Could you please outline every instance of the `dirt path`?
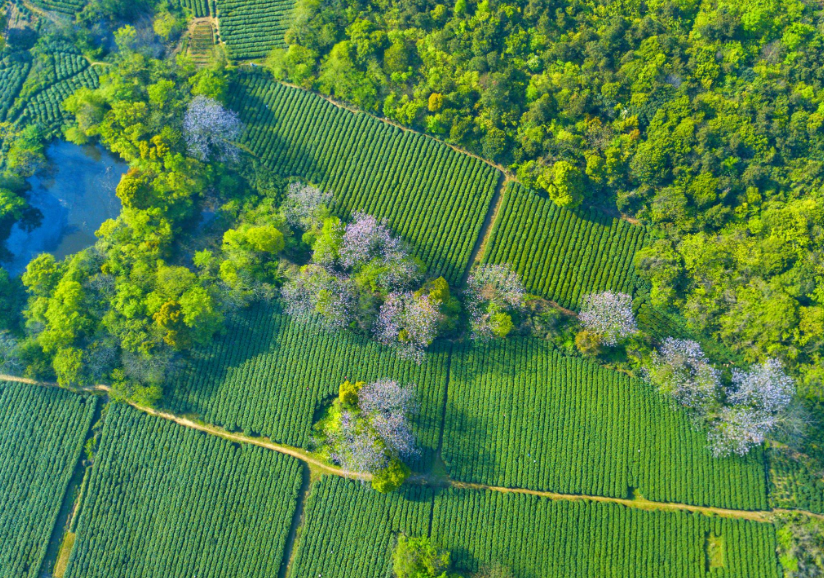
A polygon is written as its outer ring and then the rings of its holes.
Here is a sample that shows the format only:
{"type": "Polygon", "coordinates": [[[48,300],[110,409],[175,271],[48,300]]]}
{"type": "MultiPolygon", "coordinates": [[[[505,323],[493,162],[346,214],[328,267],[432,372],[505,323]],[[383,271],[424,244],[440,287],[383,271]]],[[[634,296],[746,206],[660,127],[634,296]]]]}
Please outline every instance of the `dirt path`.
{"type": "MultiPolygon", "coordinates": [[[[628,499],[582,494],[564,494],[554,492],[502,487],[482,484],[455,481],[445,477],[436,477],[421,475],[416,475],[409,478],[408,483],[437,487],[533,495],[553,500],[586,501],[617,504],[627,507],[651,511],[681,511],[697,513],[705,515],[748,520],[769,523],[775,514],[799,514],[824,521],[824,514],[819,514],[808,511],[778,508],[770,510],[739,510],[691,505],[687,504],[651,501],[643,498],[628,499]]],[[[250,444],[293,457],[306,463],[313,477],[321,474],[332,475],[367,481],[372,479],[371,474],[351,472],[327,463],[305,450],[273,442],[266,438],[249,436],[231,432],[219,427],[198,422],[188,418],[129,402],[132,407],[145,413],[174,422],[180,425],[234,442],[250,444]]],[[[0,380],[23,383],[47,387],[58,387],[54,382],[40,382],[35,380],[0,374],[0,380]]],[[[75,389],[71,391],[101,394],[110,392],[110,387],[105,385],[96,385],[75,389]]]]}
{"type": "Polygon", "coordinates": [[[507,186],[512,179],[504,172],[504,178],[499,180],[492,198],[486,215],[474,247],[470,256],[468,267],[464,274],[462,283],[465,284],[472,268],[475,264],[479,263],[489,241],[493,227],[503,202],[505,191],[507,186]]]}

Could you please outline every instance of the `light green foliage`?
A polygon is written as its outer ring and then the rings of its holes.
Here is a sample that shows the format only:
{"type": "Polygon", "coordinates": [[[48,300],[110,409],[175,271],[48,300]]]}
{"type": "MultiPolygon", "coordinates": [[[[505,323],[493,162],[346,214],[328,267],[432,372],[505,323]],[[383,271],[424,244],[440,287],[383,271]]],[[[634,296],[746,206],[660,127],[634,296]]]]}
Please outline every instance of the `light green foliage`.
{"type": "Polygon", "coordinates": [[[338,399],[341,405],[345,407],[348,406],[356,406],[358,399],[358,393],[365,384],[363,381],[357,381],[353,383],[346,379],[339,387],[338,399]]]}
{"type": "Polygon", "coordinates": [[[627,497],[633,489],[649,500],[743,509],[767,509],[764,456],[760,448],[741,458],[715,459],[707,448],[706,433],[697,430],[683,411],[674,408],[647,384],[578,357],[560,355],[549,343],[529,338],[460,347],[452,351],[442,455],[451,479],[507,487],[516,487],[575,494],[627,497]]]}
{"type": "Polygon", "coordinates": [[[314,230],[308,231],[302,237],[303,241],[312,247],[313,257],[316,262],[329,263],[333,263],[337,261],[339,257],[339,252],[343,243],[343,238],[344,226],[338,217],[328,217],[323,222],[323,224],[319,231],[314,230]]]}
{"type": "Polygon", "coordinates": [[[283,80],[287,79],[296,84],[309,88],[310,81],[317,56],[315,52],[297,45],[292,45],[288,49],[276,48],[267,56],[266,65],[276,79],[283,80]]]}
{"type": "Polygon", "coordinates": [[[176,39],[185,28],[185,21],[177,17],[170,12],[164,10],[156,13],[153,22],[153,29],[156,34],[161,37],[164,41],[168,42],[176,39]]]}
{"type": "Polygon", "coordinates": [[[484,263],[507,263],[520,275],[527,290],[552,300],[565,307],[577,308],[579,299],[586,294],[610,290],[631,293],[634,285],[633,256],[644,244],[645,230],[619,219],[607,218],[594,212],[580,209],[571,211],[562,208],[513,182],[504,194],[504,199],[482,259],[484,263]]]}
{"type": "Polygon", "coordinates": [[[548,191],[551,199],[561,207],[576,207],[581,203],[584,197],[584,183],[579,169],[567,161],[558,161],[550,169],[546,169],[542,175],[537,178],[537,185],[548,191]]]}
{"type": "Polygon", "coordinates": [[[490,328],[493,335],[497,338],[506,338],[514,328],[514,323],[510,314],[503,311],[498,311],[490,314],[490,328]]]}
{"type": "Polygon", "coordinates": [[[82,372],[83,366],[83,352],[77,348],[71,347],[65,347],[58,350],[55,355],[53,362],[55,373],[57,377],[58,384],[62,386],[72,386],[83,385],[85,380],[82,372]]]}
{"type": "Polygon", "coordinates": [[[17,383],[0,382],[0,469],[0,537],[0,576],[38,578],[45,569],[41,567],[68,484],[82,451],[84,441],[95,412],[96,398],[71,394],[61,390],[17,383]]]}
{"type": "Polygon", "coordinates": [[[601,350],[599,336],[586,330],[580,330],[575,336],[575,345],[578,351],[585,356],[594,356],[599,354],[601,350]]]}
{"type": "Polygon", "coordinates": [[[250,578],[276,575],[281,565],[301,483],[301,463],[296,459],[246,444],[240,446],[217,437],[203,434],[160,418],[144,414],[122,404],[114,404],[109,409],[79,521],[76,540],[67,568],[66,578],[108,577],[120,573],[124,563],[154,576],[183,574],[188,576],[229,575],[250,578]],[[198,548],[191,545],[209,543],[210,547],[198,548]]]}
{"type": "MultiPolygon", "coordinates": [[[[222,324],[220,297],[215,288],[215,271],[197,276],[188,267],[167,265],[175,256],[175,244],[184,226],[190,226],[197,198],[217,182],[227,192],[234,191],[235,181],[224,173],[222,167],[203,164],[187,156],[186,144],[179,128],[186,101],[191,97],[192,71],[147,58],[139,50],[140,35],[131,26],[123,26],[116,36],[122,50],[113,56],[100,88],[83,88],[66,100],[66,110],[74,115],[74,123],[65,127],[68,138],[81,143],[98,140],[133,166],[118,185],[117,193],[124,206],[119,218],[102,223],[94,250],[84,251],[58,264],[46,257],[35,259],[23,279],[31,294],[25,314],[31,335],[22,348],[30,375],[76,383],[114,380],[122,396],[132,395],[148,403],[157,399],[171,353],[208,342],[222,324]],[[128,365],[127,375],[114,379],[111,371],[120,364],[128,365]],[[113,352],[101,356],[86,355],[86,350],[113,352]]],[[[72,77],[74,56],[88,62],[58,42],[51,52],[38,44],[38,56],[48,63],[57,79],[72,77]]],[[[283,241],[275,231],[252,230],[248,250],[277,250],[283,241]]],[[[35,91],[37,82],[51,81],[49,76],[30,77],[22,93],[35,91]]],[[[222,69],[208,71],[218,85],[226,86],[222,69]]]]}
{"type": "Polygon", "coordinates": [[[403,483],[411,474],[410,468],[401,461],[397,459],[392,459],[387,466],[374,474],[371,484],[373,489],[379,492],[384,493],[394,492],[400,488],[403,483]]]}
{"type": "Polygon", "coordinates": [[[240,217],[240,224],[235,228],[227,230],[224,234],[221,248],[223,258],[219,266],[219,275],[222,280],[241,295],[250,295],[256,286],[270,286],[278,280],[278,255],[286,248],[287,238],[283,232],[291,233],[280,215],[272,215],[273,207],[271,202],[263,202],[259,206],[246,210],[240,217]]]}
{"type": "Polygon", "coordinates": [[[410,244],[413,253],[425,263],[431,275],[442,275],[451,283],[457,282],[469,264],[469,259],[500,175],[492,167],[415,133],[405,132],[365,115],[355,115],[314,95],[273,82],[262,75],[240,73],[230,89],[230,105],[248,125],[242,140],[275,173],[282,176],[296,176],[317,184],[321,190],[335,191],[330,210],[344,220],[359,210],[379,218],[386,218],[391,229],[410,244]]]}
{"type": "Polygon", "coordinates": [[[449,552],[439,550],[427,537],[408,537],[404,535],[400,535],[392,555],[394,578],[446,578],[446,572],[450,564],[450,556],[449,552]]]}
{"type": "Polygon", "coordinates": [[[409,484],[392,493],[380,493],[361,483],[334,476],[323,476],[313,487],[306,504],[303,528],[291,569],[295,576],[322,576],[326,578],[350,578],[354,576],[385,576],[390,572],[393,548],[397,535],[423,536],[427,534],[433,491],[423,486],[409,484]]]}
{"type": "Polygon", "coordinates": [[[16,221],[22,218],[23,212],[28,205],[24,199],[9,190],[0,188],[0,222],[9,220],[16,221]]]}
{"type": "MultiPolygon", "coordinates": [[[[300,68],[300,83],[437,136],[511,168],[525,185],[544,190],[554,201],[569,208],[585,200],[612,213],[618,210],[645,223],[655,240],[637,266],[652,300],[690,319],[693,329],[754,360],[776,357],[794,369],[806,394],[824,396],[820,340],[803,327],[801,309],[822,307],[821,268],[813,264],[824,242],[817,224],[824,170],[824,83],[816,73],[824,41],[824,17],[814,1],[634,2],[588,0],[560,8],[550,0],[516,3],[463,2],[414,5],[398,0],[365,6],[351,0],[328,3],[299,0],[287,39],[290,51],[317,54],[313,69],[305,62],[300,68]],[[776,222],[794,219],[786,213],[811,215],[810,223],[791,234],[776,222]]],[[[546,280],[544,267],[578,262],[555,253],[533,253],[542,230],[528,232],[507,246],[514,260],[525,253],[539,280],[546,280]]],[[[613,257],[608,251],[598,250],[599,239],[574,238],[571,247],[613,257]]],[[[631,279],[632,264],[621,260],[616,269],[631,279]]],[[[592,275],[610,274],[612,267],[586,267],[592,275]]],[[[572,288],[586,285],[571,275],[560,277],[572,288]]],[[[503,208],[499,220],[519,219],[503,208]]]]}
{"type": "Polygon", "coordinates": [[[628,576],[650,578],[702,578],[715,574],[738,578],[776,578],[780,576],[775,559],[776,537],[772,524],[705,516],[682,512],[649,511],[596,502],[555,500],[520,494],[449,489],[436,496],[433,512],[431,540],[452,552],[452,566],[458,570],[473,572],[495,562],[511,568],[511,576],[540,576],[544,578],[590,578],[594,576],[628,576]],[[724,542],[724,567],[710,571],[705,545],[709,534],[721,536],[724,542]]]}

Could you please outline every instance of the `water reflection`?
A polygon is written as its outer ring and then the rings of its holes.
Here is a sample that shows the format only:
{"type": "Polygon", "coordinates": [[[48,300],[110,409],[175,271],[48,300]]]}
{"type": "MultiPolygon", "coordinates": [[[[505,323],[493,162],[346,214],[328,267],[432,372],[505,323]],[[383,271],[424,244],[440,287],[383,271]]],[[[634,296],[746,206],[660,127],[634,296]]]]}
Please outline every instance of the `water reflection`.
{"type": "Polygon", "coordinates": [[[59,140],[46,148],[46,156],[50,162],[48,169],[29,179],[32,189],[29,194],[29,204],[42,213],[42,218],[33,229],[31,223],[21,223],[15,224],[5,246],[14,256],[12,261],[2,264],[13,275],[21,274],[30,260],[39,253],[46,252],[52,253],[59,259],[92,245],[96,240],[94,233],[105,220],[116,217],[120,213],[121,203],[114,193],[121,176],[129,168],[126,164],[100,147],[94,146],[80,146],[59,140]]]}

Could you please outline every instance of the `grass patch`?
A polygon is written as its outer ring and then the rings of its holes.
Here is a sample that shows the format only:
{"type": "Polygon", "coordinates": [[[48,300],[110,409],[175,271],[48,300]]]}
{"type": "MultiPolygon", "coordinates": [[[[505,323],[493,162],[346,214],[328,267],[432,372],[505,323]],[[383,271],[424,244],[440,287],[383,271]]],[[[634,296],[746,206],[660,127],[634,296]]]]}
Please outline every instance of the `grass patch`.
{"type": "Polygon", "coordinates": [[[68,564],[69,558],[75,542],[76,534],[71,532],[66,532],[62,541],[61,542],[53,573],[54,578],[63,578],[68,564]]]}
{"type": "Polygon", "coordinates": [[[707,571],[716,568],[724,568],[724,541],[722,536],[716,535],[709,531],[706,535],[705,547],[706,563],[707,571]]]}

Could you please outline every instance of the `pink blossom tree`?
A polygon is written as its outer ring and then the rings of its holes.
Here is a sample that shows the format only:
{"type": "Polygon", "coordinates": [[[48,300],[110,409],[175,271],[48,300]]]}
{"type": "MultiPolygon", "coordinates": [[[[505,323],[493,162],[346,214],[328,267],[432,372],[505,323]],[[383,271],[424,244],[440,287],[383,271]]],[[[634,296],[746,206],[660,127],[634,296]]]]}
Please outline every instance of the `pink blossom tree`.
{"type": "Polygon", "coordinates": [[[484,340],[496,337],[505,337],[513,327],[511,315],[523,309],[525,291],[519,276],[507,265],[486,265],[474,268],[467,281],[466,298],[466,306],[470,316],[472,338],[484,340]]]}
{"type": "Polygon", "coordinates": [[[375,337],[382,343],[396,349],[400,356],[421,363],[424,358],[424,351],[437,336],[439,325],[444,317],[437,304],[426,294],[416,296],[410,292],[404,293],[390,293],[380,308],[374,331],[375,337]]]}

